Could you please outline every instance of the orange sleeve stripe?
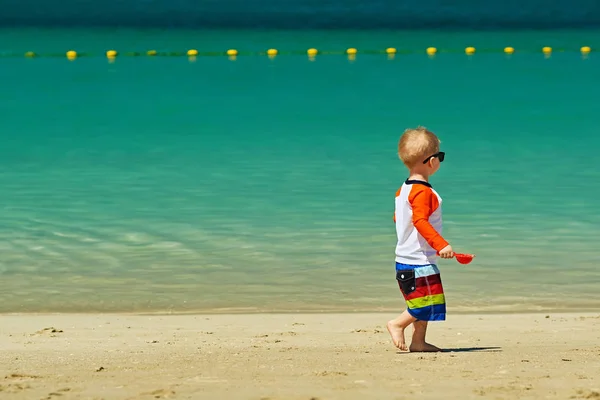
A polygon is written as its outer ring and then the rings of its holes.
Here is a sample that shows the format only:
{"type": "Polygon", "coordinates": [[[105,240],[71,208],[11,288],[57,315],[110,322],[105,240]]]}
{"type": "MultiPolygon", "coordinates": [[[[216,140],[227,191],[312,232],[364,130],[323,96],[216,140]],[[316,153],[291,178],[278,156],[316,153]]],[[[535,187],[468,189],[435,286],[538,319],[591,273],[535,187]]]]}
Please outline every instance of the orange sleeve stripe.
{"type": "MultiPolygon", "coordinates": [[[[399,188],[396,193],[395,197],[397,198],[400,194],[401,190],[401,188],[399,188]]],[[[393,222],[396,223],[396,214],[394,210],[393,218],[393,222]]]]}
{"type": "Polygon", "coordinates": [[[431,247],[438,251],[441,250],[449,244],[435,229],[429,222],[429,217],[436,211],[439,206],[439,202],[437,197],[429,187],[422,185],[412,185],[411,191],[408,198],[410,204],[412,208],[413,214],[412,218],[413,224],[419,233],[427,242],[431,247]]]}

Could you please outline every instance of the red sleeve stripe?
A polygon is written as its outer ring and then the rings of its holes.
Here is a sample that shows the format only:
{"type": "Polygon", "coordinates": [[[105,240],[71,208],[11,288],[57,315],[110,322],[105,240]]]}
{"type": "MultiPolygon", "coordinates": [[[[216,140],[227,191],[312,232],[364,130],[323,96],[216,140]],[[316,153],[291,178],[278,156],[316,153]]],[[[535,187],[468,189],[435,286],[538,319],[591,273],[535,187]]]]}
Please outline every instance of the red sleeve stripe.
{"type": "Polygon", "coordinates": [[[430,188],[424,185],[412,185],[411,191],[408,198],[410,204],[413,212],[413,223],[418,232],[427,242],[431,247],[438,251],[441,250],[449,244],[435,229],[429,222],[429,217],[436,211],[439,206],[439,202],[436,196],[430,188]]]}

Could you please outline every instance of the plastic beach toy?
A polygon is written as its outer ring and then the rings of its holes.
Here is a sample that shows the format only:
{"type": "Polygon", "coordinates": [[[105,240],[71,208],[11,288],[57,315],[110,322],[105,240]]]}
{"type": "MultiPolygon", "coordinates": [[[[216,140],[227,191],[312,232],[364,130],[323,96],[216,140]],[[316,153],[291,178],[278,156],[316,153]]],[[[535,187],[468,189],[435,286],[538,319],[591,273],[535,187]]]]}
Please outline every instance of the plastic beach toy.
{"type": "MultiPolygon", "coordinates": [[[[459,253],[455,253],[454,257],[456,258],[457,262],[459,262],[461,264],[468,264],[474,259],[475,255],[471,254],[459,253]]],[[[439,257],[439,252],[437,254],[439,257]]]]}
{"type": "Polygon", "coordinates": [[[458,263],[459,262],[461,264],[468,264],[474,259],[475,255],[471,254],[455,253],[455,257],[458,263]]]}

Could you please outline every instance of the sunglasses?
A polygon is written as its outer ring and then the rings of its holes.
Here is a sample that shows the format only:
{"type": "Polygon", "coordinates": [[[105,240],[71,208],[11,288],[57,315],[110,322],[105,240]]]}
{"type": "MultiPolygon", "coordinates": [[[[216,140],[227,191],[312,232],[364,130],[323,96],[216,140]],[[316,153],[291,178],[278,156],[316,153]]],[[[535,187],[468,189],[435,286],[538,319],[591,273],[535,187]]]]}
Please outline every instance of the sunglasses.
{"type": "Polygon", "coordinates": [[[426,158],[423,162],[423,164],[426,164],[430,159],[435,158],[437,157],[441,163],[442,161],[443,163],[445,156],[445,152],[439,152],[437,153],[432,155],[426,158]]]}

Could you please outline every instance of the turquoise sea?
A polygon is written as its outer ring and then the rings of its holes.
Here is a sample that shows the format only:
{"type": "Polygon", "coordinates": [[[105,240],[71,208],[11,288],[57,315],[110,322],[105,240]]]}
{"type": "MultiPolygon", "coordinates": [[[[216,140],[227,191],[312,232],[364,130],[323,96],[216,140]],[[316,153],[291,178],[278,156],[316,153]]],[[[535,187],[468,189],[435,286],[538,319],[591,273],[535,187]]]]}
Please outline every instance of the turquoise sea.
{"type": "Polygon", "coordinates": [[[397,139],[405,128],[423,124],[440,135],[447,160],[432,182],[444,200],[445,236],[458,251],[476,253],[476,260],[466,267],[452,260],[440,262],[450,313],[600,309],[599,239],[600,235],[600,56],[593,52],[585,58],[578,50],[582,45],[600,49],[600,31],[467,32],[351,31],[304,32],[266,31],[61,30],[8,29],[0,31],[0,136],[0,312],[111,312],[402,311],[403,303],[394,278],[394,193],[407,176],[396,154],[397,139]],[[242,51],[304,51],[309,48],[340,51],[355,46],[359,52],[354,61],[343,55],[319,55],[312,61],[303,55],[213,57],[120,57],[108,63],[104,51],[185,51],[190,48],[220,52],[232,48],[242,51]],[[92,54],[72,61],[43,55],[71,50],[92,54]],[[384,54],[361,54],[362,50],[383,50],[391,46],[407,52],[390,59],[384,54]],[[434,59],[424,54],[428,45],[440,50],[434,59]],[[550,58],[541,54],[542,45],[556,49],[550,58]],[[469,58],[462,49],[474,45],[479,51],[469,58]],[[19,55],[32,50],[41,56],[30,60],[19,55]],[[513,56],[502,54],[505,45],[517,48],[513,56]]]}

